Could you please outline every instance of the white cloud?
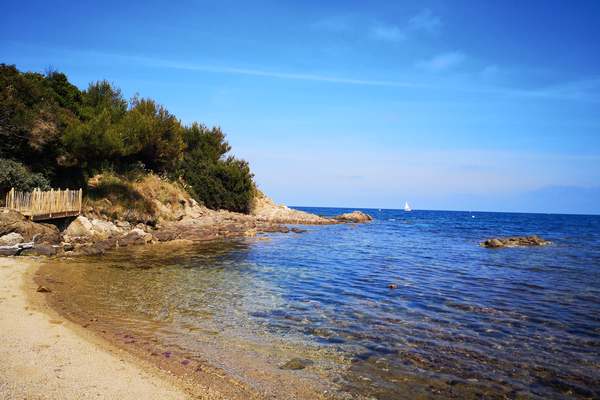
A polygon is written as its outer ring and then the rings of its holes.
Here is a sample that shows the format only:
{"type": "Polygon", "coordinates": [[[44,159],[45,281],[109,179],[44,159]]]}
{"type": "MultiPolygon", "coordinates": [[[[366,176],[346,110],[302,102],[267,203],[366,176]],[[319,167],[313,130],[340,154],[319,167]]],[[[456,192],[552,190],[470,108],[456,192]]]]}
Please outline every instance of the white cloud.
{"type": "Polygon", "coordinates": [[[455,50],[454,52],[448,52],[437,55],[430,59],[421,61],[417,63],[417,67],[427,70],[435,72],[439,72],[447,70],[455,67],[462,63],[466,58],[464,54],[455,50]]]}

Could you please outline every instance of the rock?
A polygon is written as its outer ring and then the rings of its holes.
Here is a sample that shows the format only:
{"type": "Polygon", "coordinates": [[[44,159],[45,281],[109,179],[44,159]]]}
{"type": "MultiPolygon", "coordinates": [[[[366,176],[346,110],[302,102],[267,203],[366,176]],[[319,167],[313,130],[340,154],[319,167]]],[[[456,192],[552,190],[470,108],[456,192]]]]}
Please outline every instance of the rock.
{"type": "Polygon", "coordinates": [[[107,239],[107,238],[118,235],[122,233],[122,229],[111,222],[97,219],[93,219],[91,220],[84,216],[78,216],[67,228],[63,233],[64,237],[72,238],[81,237],[90,239],[101,240],[107,239]]]}
{"type": "Polygon", "coordinates": [[[291,232],[296,233],[303,233],[307,232],[307,230],[295,227],[292,227],[291,230],[291,232]]]}
{"type": "Polygon", "coordinates": [[[111,222],[95,219],[91,220],[93,235],[98,238],[102,239],[106,239],[112,236],[114,236],[122,233],[122,229],[119,228],[111,222]]]}
{"type": "Polygon", "coordinates": [[[36,243],[44,243],[57,244],[61,242],[60,233],[57,227],[53,225],[44,223],[37,223],[29,220],[24,216],[16,211],[8,210],[4,210],[0,212],[0,236],[4,236],[11,233],[16,233],[20,234],[25,242],[33,241],[34,237],[36,243]]]}
{"type": "Polygon", "coordinates": [[[0,248],[0,256],[16,256],[21,251],[19,248],[15,247],[11,248],[0,248]]]}
{"type": "Polygon", "coordinates": [[[118,246],[142,245],[152,241],[153,237],[152,234],[147,233],[139,228],[134,228],[129,233],[122,237],[118,241],[118,246]]]}
{"type": "Polygon", "coordinates": [[[160,230],[156,232],[155,231],[154,235],[157,240],[161,242],[163,242],[175,240],[179,237],[179,233],[177,231],[173,230],[160,230]]]}
{"type": "Polygon", "coordinates": [[[75,248],[74,244],[70,243],[63,243],[62,248],[63,246],[63,251],[73,251],[75,248]]]}
{"type": "Polygon", "coordinates": [[[503,242],[498,239],[489,239],[484,242],[484,246],[490,248],[497,248],[502,247],[504,246],[503,242]]]}
{"type": "Polygon", "coordinates": [[[293,358],[278,368],[285,370],[300,370],[305,368],[313,364],[314,363],[310,360],[297,358],[293,358]]]}
{"type": "Polygon", "coordinates": [[[508,237],[504,238],[495,238],[486,240],[479,245],[487,248],[500,248],[513,247],[536,246],[544,246],[552,243],[551,242],[543,239],[536,235],[531,236],[508,237]]]}
{"type": "Polygon", "coordinates": [[[78,255],[92,256],[101,255],[105,252],[100,248],[93,245],[89,245],[91,246],[83,246],[78,248],[75,252],[78,255]]]}
{"type": "Polygon", "coordinates": [[[360,211],[352,211],[354,212],[342,214],[335,217],[333,218],[338,221],[343,222],[361,223],[368,222],[373,220],[373,218],[369,215],[360,211]]]}
{"type": "Polygon", "coordinates": [[[12,232],[0,237],[0,246],[12,246],[23,242],[24,240],[23,236],[20,234],[16,232],[12,232]]]}
{"type": "Polygon", "coordinates": [[[52,291],[48,288],[44,286],[38,286],[37,290],[36,291],[40,293],[51,293],[52,291]]]}
{"type": "Polygon", "coordinates": [[[307,224],[316,225],[333,224],[337,223],[335,220],[323,217],[303,211],[292,209],[284,205],[277,205],[261,191],[257,189],[257,193],[252,201],[251,213],[257,220],[270,223],[289,224],[307,224]]]}
{"type": "Polygon", "coordinates": [[[127,221],[119,221],[121,220],[117,221],[116,220],[115,224],[118,228],[127,229],[127,230],[131,228],[131,224],[127,221]]]}
{"type": "Polygon", "coordinates": [[[21,251],[20,255],[25,256],[53,256],[57,254],[57,248],[51,245],[45,244],[35,244],[33,248],[27,249],[21,251]]]}
{"type": "Polygon", "coordinates": [[[93,230],[93,226],[90,220],[86,217],[80,215],[74,220],[68,226],[62,234],[72,237],[91,237],[94,235],[93,230]]]}

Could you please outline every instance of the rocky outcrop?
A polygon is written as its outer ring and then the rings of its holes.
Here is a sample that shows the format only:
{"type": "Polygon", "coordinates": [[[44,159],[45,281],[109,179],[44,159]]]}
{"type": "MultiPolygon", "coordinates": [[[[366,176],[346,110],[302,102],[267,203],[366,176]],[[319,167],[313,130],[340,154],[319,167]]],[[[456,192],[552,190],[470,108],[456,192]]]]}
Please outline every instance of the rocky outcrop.
{"type": "Polygon", "coordinates": [[[0,238],[11,233],[17,233],[27,242],[35,240],[36,243],[40,243],[57,244],[61,242],[61,238],[59,230],[53,225],[49,224],[32,222],[18,212],[9,210],[4,210],[0,212],[0,238]]]}
{"type": "Polygon", "coordinates": [[[277,205],[268,197],[258,190],[254,199],[251,214],[253,216],[260,221],[282,224],[302,224],[315,225],[334,224],[338,222],[329,218],[325,218],[314,214],[292,209],[284,205],[277,205]]]}
{"type": "Polygon", "coordinates": [[[352,211],[354,212],[342,214],[335,217],[333,218],[338,221],[343,222],[361,223],[368,222],[373,220],[373,218],[369,215],[360,211],[352,211]]]}
{"type": "Polygon", "coordinates": [[[22,235],[16,232],[12,232],[7,234],[0,237],[0,246],[13,246],[18,244],[24,242],[24,239],[22,235]]]}
{"type": "Polygon", "coordinates": [[[543,239],[536,235],[531,236],[508,237],[502,238],[494,238],[486,240],[480,243],[481,247],[492,248],[503,248],[533,246],[544,246],[552,243],[551,242],[543,239]]]}
{"type": "Polygon", "coordinates": [[[86,238],[100,240],[104,240],[110,237],[121,234],[123,233],[123,229],[118,227],[112,222],[96,219],[91,219],[91,220],[84,216],[79,216],[71,222],[63,234],[67,239],[74,238],[86,238]]]}
{"type": "Polygon", "coordinates": [[[152,234],[148,233],[143,230],[139,228],[133,229],[127,234],[118,240],[118,246],[122,246],[141,245],[151,242],[153,238],[152,234]]]}
{"type": "Polygon", "coordinates": [[[63,233],[63,235],[75,238],[76,237],[93,237],[93,227],[89,219],[83,216],[79,216],[70,223],[63,233]]]}
{"type": "Polygon", "coordinates": [[[156,177],[149,177],[134,188],[145,199],[153,204],[152,223],[137,223],[135,219],[128,219],[125,211],[121,208],[115,208],[115,199],[101,199],[87,204],[84,208],[84,215],[80,215],[71,222],[61,235],[54,225],[33,223],[18,213],[5,211],[0,216],[0,242],[12,243],[23,242],[13,249],[9,246],[5,246],[0,250],[0,255],[17,255],[21,254],[34,255],[100,255],[114,248],[142,245],[160,242],[176,242],[182,244],[188,244],[218,239],[238,237],[253,237],[262,233],[301,233],[306,231],[300,228],[285,226],[294,224],[311,225],[336,224],[348,222],[364,222],[372,220],[370,216],[358,211],[342,215],[336,218],[328,218],[278,205],[261,193],[256,198],[250,214],[243,214],[222,210],[211,210],[193,200],[183,190],[156,177]],[[39,246],[43,243],[56,246],[39,246]]]}

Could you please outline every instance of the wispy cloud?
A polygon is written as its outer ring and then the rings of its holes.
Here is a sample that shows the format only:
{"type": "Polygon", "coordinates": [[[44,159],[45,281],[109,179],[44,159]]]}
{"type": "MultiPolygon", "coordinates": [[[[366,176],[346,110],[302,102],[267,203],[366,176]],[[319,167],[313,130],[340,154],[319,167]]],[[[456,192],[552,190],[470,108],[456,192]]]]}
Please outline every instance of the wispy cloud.
{"type": "Polygon", "coordinates": [[[404,31],[397,27],[392,25],[377,24],[371,27],[370,35],[372,38],[385,41],[397,42],[402,41],[406,39],[406,35],[404,31]]]}
{"type": "Polygon", "coordinates": [[[438,31],[442,27],[442,22],[441,18],[428,9],[425,9],[398,24],[394,24],[375,20],[368,21],[356,16],[354,17],[347,15],[332,16],[321,19],[312,24],[313,28],[324,31],[336,33],[344,33],[353,32],[358,35],[366,35],[372,39],[390,42],[400,42],[406,39],[410,36],[420,32],[431,33],[438,31]]]}
{"type": "MultiPolygon", "coordinates": [[[[275,71],[262,69],[253,69],[222,66],[215,66],[132,56],[119,56],[131,60],[135,60],[148,66],[195,71],[263,77],[278,79],[321,82],[352,85],[388,87],[394,88],[441,90],[495,95],[525,97],[564,100],[590,101],[595,103],[600,102],[598,91],[600,87],[600,77],[582,81],[574,82],[546,88],[531,90],[512,88],[467,84],[458,86],[454,85],[450,86],[440,84],[422,83],[412,80],[385,80],[352,78],[336,76],[275,71]]],[[[466,57],[462,52],[450,52],[441,54],[423,62],[422,66],[437,71],[453,68],[462,63],[466,57]]]]}
{"type": "Polygon", "coordinates": [[[427,70],[435,72],[439,72],[447,70],[455,67],[462,63],[466,57],[462,52],[456,51],[439,54],[430,59],[421,61],[417,63],[417,67],[427,70]]]}
{"type": "MultiPolygon", "coordinates": [[[[52,49],[35,47],[36,52],[46,51],[49,59],[55,56],[57,60],[72,60],[78,64],[85,62],[92,62],[96,65],[121,63],[127,65],[134,65],[141,68],[158,68],[204,72],[219,74],[225,74],[260,77],[264,78],[301,81],[318,82],[337,84],[423,90],[449,91],[500,96],[537,98],[552,100],[583,101],[583,102],[600,103],[600,75],[585,80],[563,83],[559,85],[535,89],[523,89],[519,88],[477,84],[476,80],[460,84],[448,82],[439,79],[435,82],[412,79],[399,80],[379,79],[296,72],[290,72],[264,68],[246,68],[213,64],[195,63],[149,57],[141,55],[129,55],[106,52],[57,48],[52,49]]],[[[436,68],[448,68],[462,61],[461,57],[456,55],[452,57],[442,57],[438,56],[426,61],[425,65],[436,68]]],[[[13,42],[21,47],[23,43],[13,42]]]]}
{"type": "Polygon", "coordinates": [[[429,9],[425,9],[410,18],[408,25],[408,29],[415,31],[424,31],[432,33],[439,30],[442,25],[442,21],[440,17],[436,15],[429,9]]]}
{"type": "Polygon", "coordinates": [[[420,32],[433,33],[439,30],[442,24],[440,17],[434,14],[429,9],[425,9],[410,18],[407,23],[401,26],[379,23],[381,22],[376,23],[371,26],[370,34],[371,38],[388,41],[397,42],[405,40],[412,35],[420,32]]]}

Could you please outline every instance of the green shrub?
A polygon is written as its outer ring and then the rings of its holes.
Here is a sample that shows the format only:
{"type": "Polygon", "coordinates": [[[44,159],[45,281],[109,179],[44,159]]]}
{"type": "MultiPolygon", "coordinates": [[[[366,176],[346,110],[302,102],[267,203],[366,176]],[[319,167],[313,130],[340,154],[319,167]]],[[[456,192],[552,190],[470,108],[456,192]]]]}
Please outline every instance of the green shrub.
{"type": "MultiPolygon", "coordinates": [[[[211,208],[243,212],[248,212],[254,189],[253,177],[247,162],[227,155],[231,149],[219,127],[209,128],[197,123],[186,127],[164,107],[149,99],[135,97],[130,101],[125,100],[120,90],[107,81],[98,81],[90,84],[86,90],[80,90],[68,81],[66,75],[53,70],[45,74],[19,72],[15,66],[0,64],[0,158],[11,159],[20,164],[20,169],[13,164],[0,170],[6,185],[21,188],[48,187],[48,180],[57,187],[84,187],[87,179],[104,170],[110,170],[124,177],[136,176],[141,172],[168,176],[176,180],[182,179],[196,199],[211,208]]],[[[114,190],[115,196],[127,196],[127,188],[116,184],[101,190],[114,190]]],[[[124,204],[131,200],[137,209],[143,209],[146,205],[138,204],[133,193],[129,199],[122,199],[124,204]]]]}
{"type": "Polygon", "coordinates": [[[50,189],[50,183],[44,176],[38,173],[33,173],[26,167],[20,163],[12,160],[0,158],[0,193],[3,197],[12,188],[21,191],[31,191],[37,188],[44,190],[50,189]]]}
{"type": "Polygon", "coordinates": [[[254,194],[253,176],[247,162],[233,157],[224,157],[231,147],[225,140],[225,136],[219,128],[208,129],[201,124],[194,124],[185,129],[184,138],[186,142],[186,148],[183,160],[180,165],[179,174],[190,187],[190,191],[196,200],[213,209],[225,209],[233,211],[246,213],[250,211],[251,202],[254,194]]]}

